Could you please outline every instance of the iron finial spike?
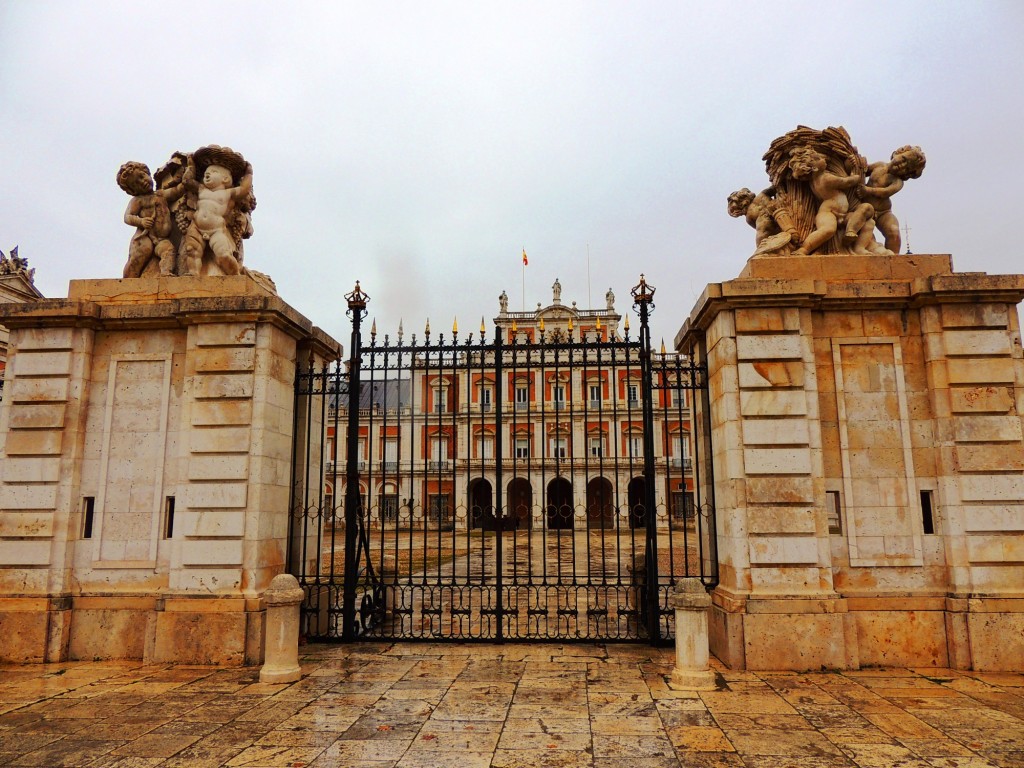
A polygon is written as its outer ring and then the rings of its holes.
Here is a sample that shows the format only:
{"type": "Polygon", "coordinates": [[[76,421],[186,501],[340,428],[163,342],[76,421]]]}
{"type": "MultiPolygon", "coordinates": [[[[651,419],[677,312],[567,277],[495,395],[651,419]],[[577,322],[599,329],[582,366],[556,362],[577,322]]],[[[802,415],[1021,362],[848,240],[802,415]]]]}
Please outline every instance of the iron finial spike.
{"type": "Polygon", "coordinates": [[[453,334],[457,334],[458,333],[458,329],[457,316],[455,316],[453,322],[453,329],[452,327],[453,334]]]}
{"type": "Polygon", "coordinates": [[[429,318],[427,318],[425,328],[425,332],[424,330],[425,335],[429,336],[430,332],[430,323],[429,318]]]}
{"type": "Polygon", "coordinates": [[[481,316],[480,331],[481,338],[483,338],[486,332],[486,330],[485,321],[483,316],[481,316]]]}

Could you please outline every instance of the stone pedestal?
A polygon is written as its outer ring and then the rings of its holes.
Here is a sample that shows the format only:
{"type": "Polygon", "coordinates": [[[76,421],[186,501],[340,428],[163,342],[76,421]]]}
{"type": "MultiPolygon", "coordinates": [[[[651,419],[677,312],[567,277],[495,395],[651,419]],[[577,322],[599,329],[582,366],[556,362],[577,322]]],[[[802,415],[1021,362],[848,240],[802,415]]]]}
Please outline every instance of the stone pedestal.
{"type": "Polygon", "coordinates": [[[686,690],[713,690],[715,686],[715,677],[709,666],[708,610],[711,606],[711,600],[700,578],[683,578],[678,583],[675,590],[669,597],[669,607],[675,610],[675,637],[676,659],[670,682],[674,688],[686,690]]]}
{"type": "Polygon", "coordinates": [[[995,670],[1020,668],[1024,651],[1024,447],[1020,415],[1024,410],[1024,370],[1016,306],[1024,295],[1024,276],[953,272],[949,255],[882,257],[830,256],[753,258],[737,280],[709,285],[676,339],[676,348],[708,364],[720,573],[710,625],[712,651],[730,667],[758,669],[857,668],[864,665],[933,666],[995,670]]]}
{"type": "Polygon", "coordinates": [[[263,591],[286,564],[296,359],[335,359],[339,346],[281,299],[246,276],[73,281],[68,299],[0,306],[0,320],[11,332],[0,428],[0,633],[0,657],[14,661],[140,657],[148,661],[229,664],[258,663],[263,657],[263,591]]]}
{"type": "Polygon", "coordinates": [[[264,596],[266,608],[266,627],[265,660],[260,673],[260,681],[264,683],[287,683],[299,680],[301,676],[301,668],[298,661],[298,654],[300,605],[304,597],[304,592],[295,577],[289,574],[280,574],[274,578],[264,596]]]}

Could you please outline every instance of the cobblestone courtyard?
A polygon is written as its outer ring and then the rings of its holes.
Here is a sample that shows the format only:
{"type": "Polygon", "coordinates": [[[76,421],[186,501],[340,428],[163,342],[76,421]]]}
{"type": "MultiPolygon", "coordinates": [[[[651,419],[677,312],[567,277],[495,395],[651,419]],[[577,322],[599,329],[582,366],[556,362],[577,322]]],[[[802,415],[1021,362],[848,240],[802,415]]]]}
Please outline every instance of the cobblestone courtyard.
{"type": "Polygon", "coordinates": [[[306,645],[302,650],[305,677],[291,685],[258,684],[258,668],[225,669],[118,662],[81,662],[0,667],[0,765],[123,768],[206,768],[236,766],[384,768],[574,766],[649,768],[680,765],[761,768],[860,766],[867,768],[975,768],[1024,766],[1024,674],[990,674],[944,670],[874,669],[854,672],[801,674],[733,672],[719,668],[719,690],[698,694],[670,689],[671,652],[638,645],[434,645],[429,644],[306,645]]]}

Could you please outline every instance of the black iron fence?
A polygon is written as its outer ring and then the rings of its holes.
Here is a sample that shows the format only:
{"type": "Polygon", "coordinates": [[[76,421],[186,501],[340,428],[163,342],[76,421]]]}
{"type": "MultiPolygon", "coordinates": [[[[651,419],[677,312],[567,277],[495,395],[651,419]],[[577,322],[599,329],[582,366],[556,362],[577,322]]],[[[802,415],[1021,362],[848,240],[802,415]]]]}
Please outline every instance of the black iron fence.
{"type": "Polygon", "coordinates": [[[362,341],[361,323],[368,298],[359,288],[347,296],[353,325],[349,363],[298,369],[289,562],[308,595],[301,609],[304,634],[319,639],[541,640],[668,640],[675,630],[667,596],[678,577],[700,576],[709,587],[717,582],[714,507],[711,497],[705,369],[686,357],[651,350],[647,321],[655,290],[643,280],[633,291],[641,326],[638,340],[593,328],[543,331],[528,339],[512,325],[499,324],[491,337],[430,336],[362,341]]]}

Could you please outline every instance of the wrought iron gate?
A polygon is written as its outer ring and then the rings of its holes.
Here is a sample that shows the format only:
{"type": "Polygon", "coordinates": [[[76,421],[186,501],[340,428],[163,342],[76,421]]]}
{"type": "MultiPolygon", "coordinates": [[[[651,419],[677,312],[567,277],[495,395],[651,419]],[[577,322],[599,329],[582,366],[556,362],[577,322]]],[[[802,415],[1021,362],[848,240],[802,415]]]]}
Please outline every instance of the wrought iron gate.
{"type": "Polygon", "coordinates": [[[432,340],[428,325],[422,341],[363,340],[361,326],[368,298],[358,286],[347,298],[352,325],[349,362],[321,367],[302,365],[297,372],[289,564],[307,593],[301,612],[304,635],[318,639],[459,640],[668,641],[675,627],[667,596],[678,577],[699,575],[709,587],[718,582],[705,368],[680,355],[652,352],[648,324],[655,289],[642,278],[632,293],[640,321],[639,339],[630,340],[628,318],[624,336],[573,327],[524,340],[513,323],[496,326],[492,341],[457,334],[432,340]]]}

